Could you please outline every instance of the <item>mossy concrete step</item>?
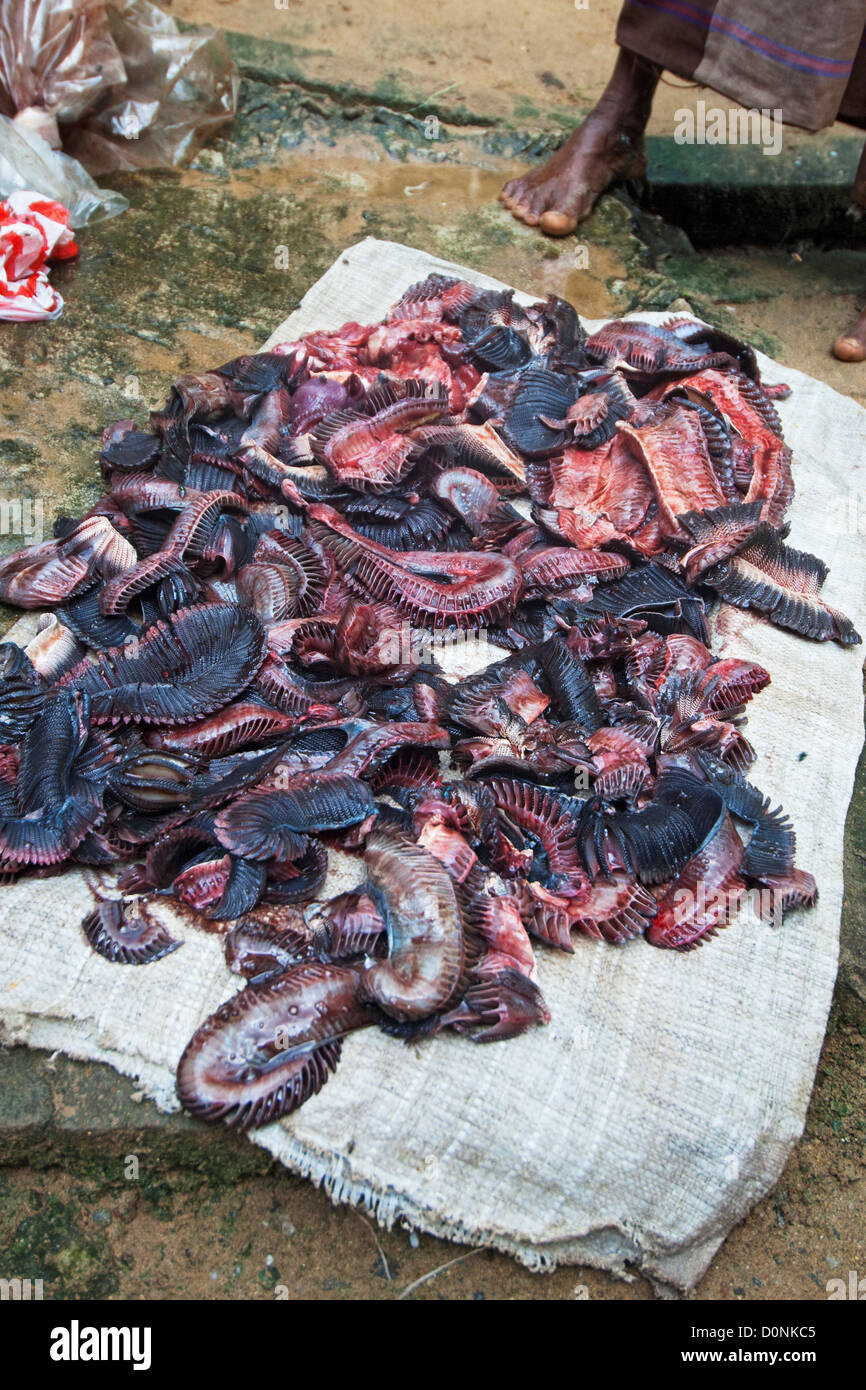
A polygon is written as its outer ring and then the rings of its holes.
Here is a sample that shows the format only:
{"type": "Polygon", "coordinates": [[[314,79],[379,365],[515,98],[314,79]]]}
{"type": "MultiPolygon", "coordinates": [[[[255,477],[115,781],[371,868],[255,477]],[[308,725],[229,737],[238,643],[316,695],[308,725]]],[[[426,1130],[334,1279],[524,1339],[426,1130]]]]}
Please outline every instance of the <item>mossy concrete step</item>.
{"type": "Polygon", "coordinates": [[[414,91],[395,81],[381,81],[375,89],[367,90],[337,76],[330,80],[309,74],[304,59],[322,56],[322,50],[281,43],[230,31],[226,36],[229,48],[242,77],[266,84],[297,85],[312,93],[330,97],[345,107],[383,107],[393,111],[424,115],[433,114],[446,123],[456,126],[488,126],[500,124],[500,119],[480,112],[474,112],[458,104],[433,100],[420,89],[414,91]]]}
{"type": "Polygon", "coordinates": [[[808,142],[801,135],[794,141],[784,141],[779,154],[765,154],[759,145],[721,145],[677,144],[673,137],[651,137],[648,142],[649,166],[647,179],[638,196],[641,205],[684,228],[695,246],[746,243],[790,243],[805,239],[827,244],[866,245],[866,218],[851,206],[850,193],[863,145],[863,136],[832,137],[821,132],[808,142]]]}
{"type": "Polygon", "coordinates": [[[103,1064],[78,1061],[21,1046],[0,1048],[0,1167],[25,1165],[37,1169],[58,1165],[81,1174],[121,1179],[131,1156],[151,1172],[160,1166],[193,1169],[214,1183],[231,1184],[241,1177],[266,1172],[273,1163],[269,1155],[236,1132],[208,1127],[181,1113],[165,1115],[141,1095],[134,1083],[103,1064]]]}

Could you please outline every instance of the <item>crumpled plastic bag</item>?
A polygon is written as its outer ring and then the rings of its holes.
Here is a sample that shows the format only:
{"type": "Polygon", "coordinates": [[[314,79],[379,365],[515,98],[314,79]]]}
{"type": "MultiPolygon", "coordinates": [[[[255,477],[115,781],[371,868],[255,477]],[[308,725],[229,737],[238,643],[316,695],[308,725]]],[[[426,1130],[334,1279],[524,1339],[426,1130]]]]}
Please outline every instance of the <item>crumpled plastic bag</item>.
{"type": "Polygon", "coordinates": [[[79,121],[64,140],[65,148],[97,176],[110,170],[179,165],[189,160],[218,128],[233,118],[237,104],[238,78],[223,35],[207,25],[181,33],[175,20],[145,0],[126,0],[107,9],[111,33],[123,61],[127,81],[111,85],[95,108],[79,121]]]}
{"type": "MultiPolygon", "coordinates": [[[[0,114],[14,119],[15,129],[50,169],[55,180],[73,175],[46,155],[38,140],[81,162],[90,174],[180,164],[191,158],[219,126],[232,119],[237,105],[238,78],[222,34],[207,26],[181,32],[175,20],[145,0],[0,0],[0,114]]],[[[69,206],[76,224],[123,210],[106,198],[86,214],[73,208],[74,199],[59,199],[69,206]]],[[[0,130],[0,159],[14,168],[22,150],[13,145],[5,122],[0,130]]],[[[16,187],[43,185],[23,171],[16,187]]],[[[11,185],[0,171],[0,191],[11,185]]]]}
{"type": "Polygon", "coordinates": [[[124,63],[112,36],[103,0],[0,0],[0,113],[11,117],[28,107],[44,108],[59,122],[69,124],[83,117],[108,86],[125,81],[124,63]]]}
{"type": "Polygon", "coordinates": [[[48,281],[47,261],[68,259],[78,254],[78,248],[69,229],[69,212],[65,207],[28,189],[14,193],[0,205],[0,319],[23,322],[56,319],[64,307],[63,299],[48,281]]]}
{"type": "Polygon", "coordinates": [[[0,115],[0,198],[23,190],[38,189],[44,197],[55,201],[68,209],[70,225],[76,229],[118,214],[129,206],[128,199],[119,192],[99,187],[79,162],[51,146],[33,127],[0,115]]]}

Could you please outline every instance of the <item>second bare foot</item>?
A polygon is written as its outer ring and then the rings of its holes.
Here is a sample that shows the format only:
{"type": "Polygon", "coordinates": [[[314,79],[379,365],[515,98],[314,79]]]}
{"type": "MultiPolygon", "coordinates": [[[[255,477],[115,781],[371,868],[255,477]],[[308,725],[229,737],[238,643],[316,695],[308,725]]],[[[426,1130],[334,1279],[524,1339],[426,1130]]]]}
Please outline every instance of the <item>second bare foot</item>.
{"type": "Polygon", "coordinates": [[[859,317],[836,341],[833,347],[833,352],[837,359],[847,362],[863,362],[866,358],[866,309],[859,317]]]}

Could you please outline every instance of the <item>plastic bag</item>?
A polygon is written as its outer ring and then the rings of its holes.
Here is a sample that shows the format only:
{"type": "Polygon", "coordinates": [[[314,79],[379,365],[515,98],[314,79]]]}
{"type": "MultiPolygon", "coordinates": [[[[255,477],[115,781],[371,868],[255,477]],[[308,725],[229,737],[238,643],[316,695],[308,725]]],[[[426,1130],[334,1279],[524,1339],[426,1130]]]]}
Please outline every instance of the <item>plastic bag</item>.
{"type": "Polygon", "coordinates": [[[0,114],[24,113],[15,124],[37,129],[52,144],[53,117],[66,153],[81,161],[91,173],[183,163],[192,156],[217,127],[234,117],[238,79],[222,34],[206,26],[181,33],[175,20],[145,0],[116,0],[109,6],[98,0],[0,0],[0,114]]]}
{"type": "Polygon", "coordinates": [[[56,150],[34,130],[0,115],[0,198],[22,190],[38,189],[42,196],[60,203],[69,210],[71,227],[78,228],[118,214],[128,207],[128,200],[119,191],[100,189],[78,161],[56,150]]]}
{"type": "Polygon", "coordinates": [[[27,107],[44,107],[61,123],[75,122],[97,101],[108,86],[125,81],[124,63],[111,34],[103,0],[0,0],[0,113],[11,116],[27,107]]]}
{"type": "Polygon", "coordinates": [[[182,164],[191,158],[216,129],[233,118],[237,106],[238,78],[222,34],[207,26],[180,33],[176,21],[145,0],[129,0],[107,10],[111,32],[123,60],[127,82],[110,87],[96,109],[77,124],[64,141],[65,148],[97,175],[111,170],[182,164]]]}

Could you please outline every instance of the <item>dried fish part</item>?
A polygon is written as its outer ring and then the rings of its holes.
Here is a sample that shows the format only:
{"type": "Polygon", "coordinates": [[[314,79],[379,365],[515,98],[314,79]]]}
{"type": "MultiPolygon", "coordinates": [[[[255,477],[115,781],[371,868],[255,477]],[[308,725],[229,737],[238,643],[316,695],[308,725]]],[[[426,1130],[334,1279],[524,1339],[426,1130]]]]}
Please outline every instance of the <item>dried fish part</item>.
{"type": "Polygon", "coordinates": [[[241,692],[258,671],[266,655],[266,636],[258,620],[244,610],[228,604],[210,604],[180,611],[165,622],[154,623],[139,640],[102,654],[95,663],[84,662],[64,677],[62,684],[90,695],[92,717],[96,723],[146,722],[150,724],[185,724],[212,712],[241,692]]]}
{"type": "Polygon", "coordinates": [[[348,1033],[375,1025],[392,1037],[419,1041],[447,1030],[477,1043],[508,1039],[551,1020],[538,983],[533,942],[577,956],[609,946],[690,950],[732,920],[747,899],[767,921],[815,902],[815,880],[797,865],[794,824],[746,778],[757,755],[746,734],[745,709],[771,679],[759,662],[711,652],[706,607],[720,597],[813,640],[860,641],[849,622],[820,597],[827,566],[789,545],[783,519],[792,495],[791,457],[774,403],[785,391],[763,387],[754,352],[729,334],[692,321],[610,323],[586,340],[573,308],[554,298],[523,309],[512,295],[433,275],[407,291],[379,325],[350,323],[180,379],[146,432],[123,420],[105,430],[99,462],[109,490],[82,520],[60,519],[53,539],[0,561],[0,597],[27,607],[52,607],[26,651],[0,644],[0,879],[77,864],[120,869],[117,900],[99,903],[85,924],[85,937],[107,962],[156,965],[179,945],[151,911],[155,894],[183,909],[185,920],[224,936],[227,967],[244,986],[197,1030],[178,1066],[178,1095],[191,1113],[247,1128],[287,1115],[324,1085],[348,1033]],[[333,849],[362,860],[367,880],[327,902],[326,874],[333,849]],[[503,661],[484,658],[488,638],[510,650],[503,661]]]}

